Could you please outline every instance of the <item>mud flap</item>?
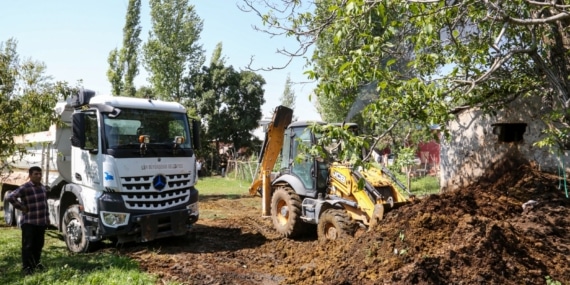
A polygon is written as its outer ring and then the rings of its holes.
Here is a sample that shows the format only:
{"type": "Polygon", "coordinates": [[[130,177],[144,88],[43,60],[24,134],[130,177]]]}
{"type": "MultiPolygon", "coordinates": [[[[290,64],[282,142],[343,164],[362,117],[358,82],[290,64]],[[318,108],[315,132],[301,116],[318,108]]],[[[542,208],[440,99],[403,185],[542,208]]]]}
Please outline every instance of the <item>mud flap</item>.
{"type": "Polygon", "coordinates": [[[384,211],[384,206],[381,204],[375,204],[373,212],[369,226],[369,231],[373,229],[378,223],[379,221],[383,219],[384,211]]]}

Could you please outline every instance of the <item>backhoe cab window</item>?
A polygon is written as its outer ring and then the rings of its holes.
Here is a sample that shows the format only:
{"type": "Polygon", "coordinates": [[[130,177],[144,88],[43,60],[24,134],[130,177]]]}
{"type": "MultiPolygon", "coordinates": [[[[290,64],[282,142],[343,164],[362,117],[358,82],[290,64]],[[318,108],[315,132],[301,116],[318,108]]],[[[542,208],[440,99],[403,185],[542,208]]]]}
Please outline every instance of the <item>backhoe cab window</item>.
{"type": "Polygon", "coordinates": [[[309,154],[305,153],[311,146],[311,134],[308,129],[302,128],[294,129],[294,138],[292,152],[290,158],[294,160],[292,164],[291,171],[300,178],[304,185],[308,189],[313,189],[314,187],[313,180],[311,175],[312,171],[311,170],[313,166],[313,161],[309,154]]]}
{"type": "Polygon", "coordinates": [[[129,109],[122,109],[118,116],[114,116],[111,114],[104,114],[105,139],[107,148],[113,149],[116,148],[125,148],[131,146],[140,146],[139,137],[144,135],[149,137],[149,144],[159,148],[163,147],[170,148],[172,147],[177,136],[183,136],[184,142],[178,147],[183,148],[191,148],[188,122],[185,114],[181,113],[162,112],[158,111],[129,109]]]}

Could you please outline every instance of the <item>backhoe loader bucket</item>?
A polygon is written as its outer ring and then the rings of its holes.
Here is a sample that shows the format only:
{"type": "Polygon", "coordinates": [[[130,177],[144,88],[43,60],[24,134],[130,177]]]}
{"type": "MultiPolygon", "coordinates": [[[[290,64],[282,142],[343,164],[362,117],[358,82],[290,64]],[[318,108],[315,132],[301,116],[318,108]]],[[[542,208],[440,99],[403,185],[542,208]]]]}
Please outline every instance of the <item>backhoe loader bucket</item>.
{"type": "Polygon", "coordinates": [[[383,204],[375,204],[373,212],[369,226],[369,231],[373,229],[383,218],[384,212],[384,208],[383,204]]]}

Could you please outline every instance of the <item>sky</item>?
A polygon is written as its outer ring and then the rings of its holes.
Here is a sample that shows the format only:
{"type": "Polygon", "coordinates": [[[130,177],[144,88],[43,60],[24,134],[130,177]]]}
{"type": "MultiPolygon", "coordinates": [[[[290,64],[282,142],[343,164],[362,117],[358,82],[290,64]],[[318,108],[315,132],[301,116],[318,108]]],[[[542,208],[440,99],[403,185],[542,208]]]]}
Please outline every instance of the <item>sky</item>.
{"type": "MultiPolygon", "coordinates": [[[[73,86],[81,79],[83,88],[95,90],[99,94],[110,94],[111,86],[106,77],[108,67],[107,58],[112,49],[121,47],[128,0],[103,0],[91,1],[61,0],[53,1],[20,0],[16,1],[2,1],[0,8],[0,43],[13,37],[17,42],[17,51],[21,59],[30,59],[44,63],[47,67],[46,74],[52,76],[55,81],[66,81],[73,86]]],[[[195,6],[197,14],[203,21],[203,30],[199,42],[206,51],[207,63],[216,45],[221,42],[223,46],[222,53],[227,65],[231,65],[237,70],[244,69],[254,56],[253,67],[260,68],[285,65],[288,60],[285,56],[277,53],[277,49],[290,48],[294,50],[296,43],[293,38],[273,37],[265,33],[253,30],[253,25],[262,26],[261,21],[256,15],[239,10],[237,6],[242,0],[189,0],[190,4],[195,6]]],[[[301,120],[321,120],[309,96],[316,84],[309,81],[304,73],[306,69],[304,58],[297,58],[283,70],[256,71],[266,79],[265,92],[266,103],[262,106],[263,116],[271,116],[274,109],[278,106],[285,87],[286,77],[290,76],[296,98],[294,116],[301,120]]],[[[151,24],[149,13],[148,0],[143,0],[141,10],[141,38],[145,43],[151,24]]],[[[146,72],[141,64],[135,83],[138,86],[148,85],[146,72]]]]}

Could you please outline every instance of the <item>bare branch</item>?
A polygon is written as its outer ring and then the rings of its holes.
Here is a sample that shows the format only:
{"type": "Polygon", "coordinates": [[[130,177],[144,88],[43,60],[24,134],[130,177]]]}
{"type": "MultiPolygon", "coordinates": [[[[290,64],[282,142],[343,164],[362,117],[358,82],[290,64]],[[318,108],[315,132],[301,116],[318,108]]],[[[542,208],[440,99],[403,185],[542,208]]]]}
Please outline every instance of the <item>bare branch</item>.
{"type": "Polygon", "coordinates": [[[443,1],[441,0],[408,0],[408,2],[413,3],[425,3],[423,4],[436,3],[443,1]]]}
{"type": "Polygon", "coordinates": [[[452,80],[453,82],[470,85],[469,89],[465,93],[471,92],[478,84],[483,82],[488,79],[491,75],[493,73],[497,70],[506,62],[510,59],[516,54],[528,54],[532,55],[532,53],[537,53],[535,48],[530,49],[513,49],[503,56],[495,58],[494,62],[488,70],[483,74],[474,80],[452,80]]]}
{"type": "Polygon", "coordinates": [[[554,87],[563,101],[564,107],[567,108],[570,102],[568,101],[568,97],[566,93],[564,88],[554,73],[547,65],[539,54],[536,51],[530,54],[531,57],[536,63],[540,68],[540,69],[544,71],[549,81],[554,87]]]}
{"type": "Polygon", "coordinates": [[[504,21],[524,26],[528,26],[540,24],[544,24],[551,23],[566,19],[570,19],[570,12],[566,11],[560,11],[560,13],[554,15],[546,18],[534,19],[527,19],[515,18],[508,15],[505,10],[488,0],[484,0],[484,3],[491,9],[498,13],[501,17],[496,17],[488,16],[492,19],[504,21]]]}
{"type": "MultiPolygon", "coordinates": [[[[290,19],[302,14],[298,10],[302,7],[300,2],[295,0],[286,0],[280,1],[283,6],[279,7],[279,5],[270,3],[266,0],[257,1],[251,0],[243,0],[243,5],[237,5],[241,11],[253,13],[260,18],[267,28],[263,28],[256,25],[252,26],[254,30],[265,33],[272,37],[279,36],[294,37],[300,46],[294,50],[285,49],[277,49],[277,53],[290,58],[282,65],[258,68],[253,68],[253,56],[246,68],[253,71],[266,71],[284,69],[292,62],[292,58],[301,57],[306,55],[324,29],[332,23],[335,18],[334,12],[320,24],[313,27],[299,24],[291,24],[291,26],[285,26],[281,23],[286,23],[291,21],[290,19]],[[262,11],[256,6],[268,7],[270,11],[266,12],[262,11]],[[270,13],[275,12],[279,14],[286,14],[281,19],[276,15],[270,13]]],[[[310,1],[308,5],[314,5],[310,1]]],[[[346,0],[341,3],[345,4],[346,0]]]]}
{"type": "Polygon", "coordinates": [[[507,27],[508,27],[508,22],[505,22],[499,34],[496,38],[492,46],[491,47],[495,49],[498,52],[500,52],[500,48],[499,50],[498,45],[499,44],[505,32],[507,27]]]}
{"type": "Polygon", "coordinates": [[[375,138],[373,143],[370,148],[370,152],[369,150],[368,153],[363,159],[363,161],[367,161],[370,157],[376,146],[382,138],[383,138],[390,133],[395,126],[402,120],[399,119],[395,121],[394,121],[391,126],[387,129],[380,135],[376,137],[375,138]]]}
{"type": "Polygon", "coordinates": [[[570,5],[563,5],[557,4],[553,1],[545,2],[540,2],[528,0],[524,1],[531,5],[541,6],[552,7],[558,9],[563,9],[570,8],[570,5]]]}

